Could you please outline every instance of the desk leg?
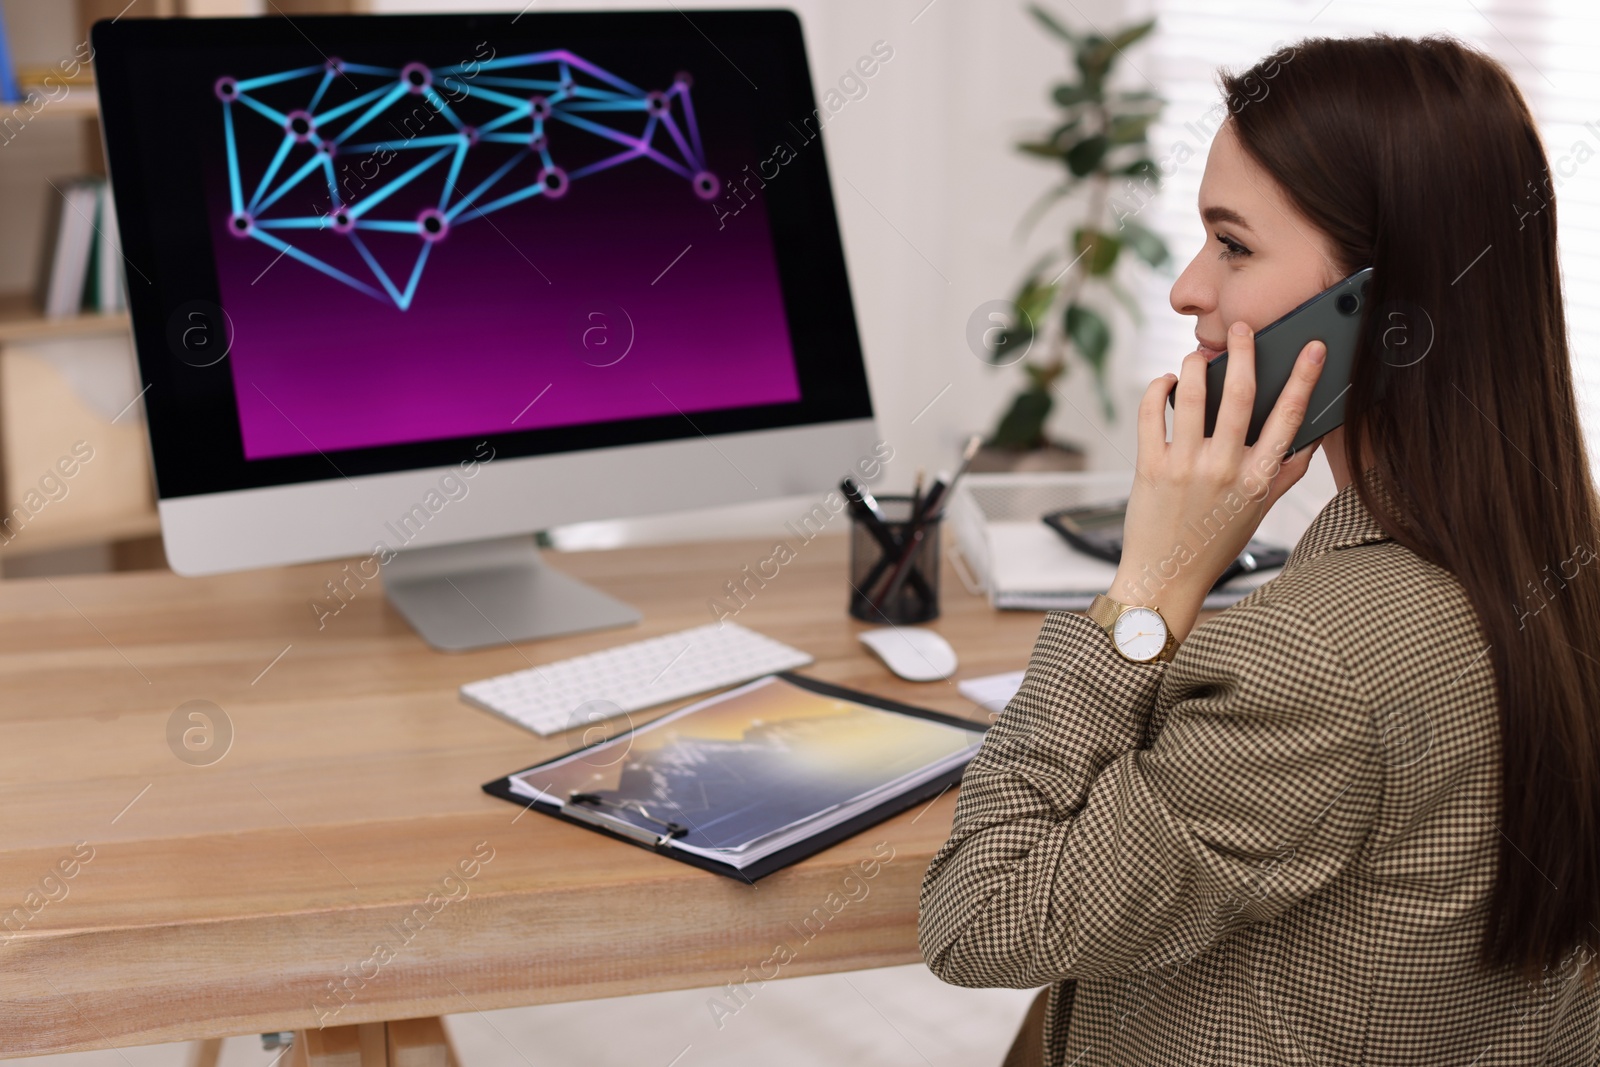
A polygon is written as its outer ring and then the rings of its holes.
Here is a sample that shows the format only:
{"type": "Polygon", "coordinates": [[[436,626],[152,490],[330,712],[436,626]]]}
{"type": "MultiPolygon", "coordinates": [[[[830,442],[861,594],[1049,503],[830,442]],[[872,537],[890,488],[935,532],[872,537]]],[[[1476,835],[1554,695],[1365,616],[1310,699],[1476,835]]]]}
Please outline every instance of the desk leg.
{"type": "Polygon", "coordinates": [[[388,1032],[389,1067],[457,1067],[457,1062],[440,1017],[430,1017],[408,1020],[392,1021],[387,1024],[388,1032]]]}
{"type": "Polygon", "coordinates": [[[299,1031],[295,1035],[290,1067],[459,1067],[440,1017],[416,1019],[299,1031]]]}
{"type": "Polygon", "coordinates": [[[373,1023],[300,1031],[296,1033],[291,1056],[295,1067],[387,1067],[386,1023],[373,1023]]]}
{"type": "Polygon", "coordinates": [[[188,1067],[217,1067],[223,1040],[219,1038],[199,1040],[193,1043],[188,1067]]]}

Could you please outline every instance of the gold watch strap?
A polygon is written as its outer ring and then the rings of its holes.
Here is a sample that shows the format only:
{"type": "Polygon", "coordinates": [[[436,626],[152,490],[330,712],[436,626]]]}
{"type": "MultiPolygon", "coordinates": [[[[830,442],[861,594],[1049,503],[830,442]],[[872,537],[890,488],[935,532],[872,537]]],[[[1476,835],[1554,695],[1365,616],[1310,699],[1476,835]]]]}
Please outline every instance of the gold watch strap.
{"type": "MultiPolygon", "coordinates": [[[[1114,627],[1115,621],[1127,606],[1103,594],[1096,594],[1086,611],[1087,616],[1104,630],[1112,642],[1113,647],[1121,654],[1121,649],[1116,646],[1114,627]]],[[[1161,652],[1147,661],[1138,661],[1130,660],[1130,662],[1162,662],[1171,660],[1174,649],[1174,638],[1169,624],[1167,628],[1167,640],[1161,652]]],[[[1160,615],[1159,608],[1150,607],[1160,615]]]]}
{"type": "Polygon", "coordinates": [[[1116,619],[1125,606],[1103,594],[1097,594],[1093,599],[1086,612],[1089,618],[1102,628],[1111,633],[1116,619]]]}

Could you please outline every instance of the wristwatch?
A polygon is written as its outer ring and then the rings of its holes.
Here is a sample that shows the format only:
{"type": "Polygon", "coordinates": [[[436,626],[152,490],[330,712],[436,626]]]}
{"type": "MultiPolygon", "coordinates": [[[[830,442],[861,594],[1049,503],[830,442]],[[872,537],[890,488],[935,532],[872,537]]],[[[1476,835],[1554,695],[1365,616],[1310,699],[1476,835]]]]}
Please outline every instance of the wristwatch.
{"type": "Polygon", "coordinates": [[[1104,595],[1096,595],[1087,610],[1088,617],[1106,631],[1118,653],[1131,662],[1142,663],[1164,662],[1173,659],[1175,640],[1159,608],[1151,606],[1125,605],[1104,595]]]}

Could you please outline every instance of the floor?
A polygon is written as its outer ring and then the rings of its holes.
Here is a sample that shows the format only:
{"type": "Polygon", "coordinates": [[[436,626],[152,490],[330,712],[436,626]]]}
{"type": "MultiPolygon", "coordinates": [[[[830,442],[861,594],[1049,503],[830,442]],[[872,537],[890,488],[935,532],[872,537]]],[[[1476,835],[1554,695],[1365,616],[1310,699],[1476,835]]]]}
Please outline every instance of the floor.
{"type": "MultiPolygon", "coordinates": [[[[920,965],[776,981],[755,987],[738,1010],[718,990],[690,990],[633,997],[447,1016],[446,1023],[464,1067],[729,1067],[758,1063],[766,1067],[813,1067],[817,1064],[887,1067],[983,1067],[999,1064],[1034,994],[1025,990],[970,990],[945,985],[920,965]],[[724,1006],[713,1012],[714,997],[724,1006]]],[[[189,1058],[186,1044],[165,1044],[4,1061],[22,1067],[185,1067],[189,1058]]],[[[259,1036],[242,1036],[226,1041],[219,1067],[270,1067],[279,1053],[263,1051],[259,1036]]]]}

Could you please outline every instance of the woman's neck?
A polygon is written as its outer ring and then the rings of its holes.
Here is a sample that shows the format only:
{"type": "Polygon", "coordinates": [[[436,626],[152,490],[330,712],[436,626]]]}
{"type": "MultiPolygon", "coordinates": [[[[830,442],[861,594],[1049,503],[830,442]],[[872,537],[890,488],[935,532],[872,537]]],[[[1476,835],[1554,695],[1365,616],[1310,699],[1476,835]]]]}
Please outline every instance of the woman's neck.
{"type": "Polygon", "coordinates": [[[1328,465],[1338,491],[1344,490],[1351,481],[1345,454],[1345,431],[1342,425],[1324,436],[1321,448],[1322,453],[1328,465]]]}
{"type": "MultiPolygon", "coordinates": [[[[1341,426],[1324,436],[1321,451],[1325,458],[1335,483],[1336,491],[1342,491],[1353,481],[1345,457],[1345,428],[1341,426]]],[[[1364,470],[1373,466],[1370,444],[1362,450],[1359,459],[1364,470]]]]}

